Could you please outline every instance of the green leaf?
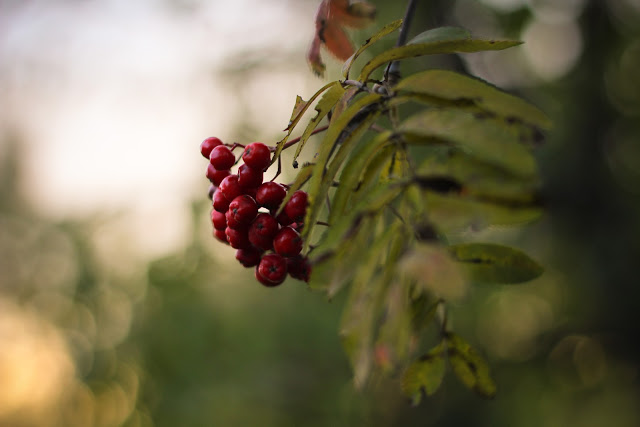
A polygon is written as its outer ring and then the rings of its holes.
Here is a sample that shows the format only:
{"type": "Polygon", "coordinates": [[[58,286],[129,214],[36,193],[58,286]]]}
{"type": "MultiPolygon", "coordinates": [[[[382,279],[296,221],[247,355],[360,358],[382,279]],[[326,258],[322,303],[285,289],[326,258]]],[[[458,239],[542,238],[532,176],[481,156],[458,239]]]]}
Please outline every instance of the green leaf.
{"type": "Polygon", "coordinates": [[[490,199],[516,202],[524,204],[535,202],[537,189],[539,185],[537,178],[524,179],[507,172],[501,169],[480,161],[453,147],[441,147],[431,147],[417,171],[418,177],[447,177],[459,183],[463,187],[460,191],[465,194],[483,199],[490,199]]]}
{"type": "Polygon", "coordinates": [[[412,326],[413,330],[418,334],[432,323],[435,318],[438,308],[442,301],[441,299],[434,302],[433,298],[421,292],[420,294],[411,300],[412,326]]]}
{"type": "Polygon", "coordinates": [[[381,349],[383,357],[379,357],[377,361],[379,366],[386,372],[390,372],[395,369],[398,363],[402,363],[409,354],[412,343],[412,314],[409,295],[413,285],[413,281],[397,273],[397,262],[405,251],[410,238],[407,234],[407,230],[399,221],[395,221],[389,228],[397,228],[392,232],[393,238],[387,246],[388,250],[382,269],[383,281],[389,284],[383,297],[384,305],[382,309],[384,314],[376,345],[376,350],[381,349]]]}
{"type": "Polygon", "coordinates": [[[352,150],[348,160],[346,161],[343,169],[340,175],[340,181],[332,200],[331,210],[328,221],[329,223],[333,223],[344,214],[350,196],[357,190],[363,170],[367,170],[367,165],[372,156],[388,142],[391,136],[391,132],[383,132],[372,140],[363,140],[352,150]]]}
{"type": "Polygon", "coordinates": [[[299,171],[293,183],[290,185],[285,197],[281,203],[279,208],[277,212],[279,214],[283,210],[286,203],[290,200],[294,193],[296,191],[302,188],[302,187],[310,178],[313,171],[315,165],[312,163],[303,166],[299,171]]]}
{"type": "Polygon", "coordinates": [[[407,45],[418,44],[442,41],[464,40],[471,38],[471,34],[468,30],[458,27],[440,27],[428,30],[421,33],[406,43],[407,45]]]}
{"type": "Polygon", "coordinates": [[[412,399],[413,406],[419,404],[421,400],[423,391],[428,396],[433,395],[440,387],[444,377],[446,365],[442,354],[443,350],[442,344],[439,345],[416,361],[411,364],[403,374],[401,387],[405,395],[412,399]]]}
{"type": "Polygon", "coordinates": [[[448,348],[449,361],[455,374],[458,378],[467,388],[471,389],[481,396],[487,398],[492,398],[496,395],[497,389],[496,385],[490,374],[489,366],[479,353],[460,337],[454,333],[448,332],[446,339],[446,344],[448,348]]]}
{"type": "Polygon", "coordinates": [[[302,232],[302,236],[307,245],[312,231],[316,222],[326,195],[338,170],[334,162],[330,170],[326,169],[327,164],[336,147],[340,143],[351,146],[356,143],[358,139],[368,128],[372,122],[372,115],[379,113],[377,108],[368,107],[382,99],[380,94],[368,94],[355,101],[341,114],[333,119],[321,144],[308,189],[309,203],[304,223],[305,227],[302,232]]]}
{"type": "Polygon", "coordinates": [[[492,203],[478,200],[467,196],[449,195],[443,195],[428,191],[422,196],[427,209],[428,220],[443,231],[451,231],[468,229],[479,230],[492,225],[521,225],[538,219],[543,212],[539,207],[523,205],[525,206],[492,203]]]}
{"type": "Polygon", "coordinates": [[[370,75],[374,70],[387,63],[392,61],[421,56],[436,54],[467,53],[492,50],[501,50],[521,44],[519,41],[497,40],[483,40],[479,39],[463,38],[464,39],[443,40],[407,45],[390,49],[372,58],[362,69],[358,80],[362,82],[367,81],[370,75]]]}
{"type": "Polygon", "coordinates": [[[335,81],[327,84],[317,91],[308,101],[304,101],[300,96],[296,96],[296,102],[294,106],[290,121],[288,125],[284,130],[288,132],[283,139],[276,144],[276,149],[272,157],[271,164],[275,163],[279,157],[283,149],[285,144],[296,126],[306,111],[315,99],[326,90],[331,87],[337,85],[341,87],[341,82],[335,81]]]}
{"type": "Polygon", "coordinates": [[[454,109],[432,109],[414,115],[402,123],[399,130],[404,133],[423,138],[427,138],[427,143],[432,143],[433,139],[445,141],[454,145],[468,154],[505,170],[514,175],[524,178],[530,178],[535,176],[537,172],[535,160],[529,151],[520,143],[515,135],[497,122],[486,119],[481,119],[470,113],[454,109]]]}
{"type": "Polygon", "coordinates": [[[336,84],[328,89],[318,103],[315,108],[317,115],[310,120],[302,135],[300,140],[297,145],[293,160],[294,165],[297,165],[297,160],[304,146],[314,130],[322,120],[343,96],[345,92],[345,90],[342,85],[336,84]]]}
{"type": "Polygon", "coordinates": [[[400,81],[394,88],[398,93],[417,93],[438,99],[442,99],[452,102],[470,102],[485,110],[490,111],[506,118],[515,118],[543,129],[550,129],[551,121],[546,114],[536,107],[517,97],[507,93],[479,79],[463,75],[452,71],[434,69],[414,74],[400,81]]]}
{"type": "Polygon", "coordinates": [[[351,67],[355,61],[360,55],[363,52],[369,47],[382,38],[398,29],[402,24],[402,20],[400,19],[392,22],[383,27],[383,28],[366,40],[366,42],[344,63],[342,71],[344,79],[348,79],[349,74],[351,67]]]}
{"type": "MultiPolygon", "coordinates": [[[[378,362],[385,371],[390,372],[396,367],[398,363],[405,360],[410,351],[411,339],[411,314],[409,307],[408,291],[410,282],[406,280],[394,280],[390,282],[386,282],[390,284],[384,297],[384,320],[381,325],[377,342],[375,347],[385,349],[387,354],[384,359],[378,362]]],[[[386,260],[386,266],[391,272],[395,263],[393,260],[386,260]]]]}
{"type": "Polygon", "coordinates": [[[344,346],[353,368],[356,387],[361,387],[365,384],[372,366],[372,354],[376,320],[379,315],[386,283],[384,274],[378,274],[380,265],[386,253],[385,249],[392,239],[396,237],[396,229],[390,228],[380,235],[368,249],[365,256],[357,266],[348,300],[343,313],[340,331],[344,346]]]}
{"type": "Polygon", "coordinates": [[[408,187],[402,184],[394,183],[381,186],[368,193],[355,205],[337,222],[331,225],[316,246],[312,254],[312,260],[318,258],[324,258],[344,241],[349,239],[352,234],[360,225],[360,221],[367,216],[376,216],[408,187]]]}
{"type": "Polygon", "coordinates": [[[513,248],[496,244],[482,243],[468,243],[451,246],[450,250],[453,257],[459,262],[464,264],[472,280],[480,282],[507,284],[513,284],[525,282],[539,277],[543,272],[543,268],[524,253],[513,248]]]}
{"type": "Polygon", "coordinates": [[[383,171],[384,167],[388,165],[390,158],[398,151],[398,146],[394,144],[389,144],[382,147],[374,153],[371,159],[363,170],[362,177],[357,190],[352,196],[352,203],[356,203],[366,196],[378,185],[380,176],[383,171]]]}
{"type": "Polygon", "coordinates": [[[310,289],[315,290],[325,291],[329,299],[334,298],[347,284],[351,282],[357,270],[352,267],[360,264],[362,259],[367,253],[358,249],[369,246],[372,236],[370,231],[371,227],[374,222],[371,218],[364,218],[358,226],[350,235],[349,239],[344,240],[334,251],[323,257],[313,257],[313,252],[309,254],[312,259],[313,266],[309,282],[310,289]]]}

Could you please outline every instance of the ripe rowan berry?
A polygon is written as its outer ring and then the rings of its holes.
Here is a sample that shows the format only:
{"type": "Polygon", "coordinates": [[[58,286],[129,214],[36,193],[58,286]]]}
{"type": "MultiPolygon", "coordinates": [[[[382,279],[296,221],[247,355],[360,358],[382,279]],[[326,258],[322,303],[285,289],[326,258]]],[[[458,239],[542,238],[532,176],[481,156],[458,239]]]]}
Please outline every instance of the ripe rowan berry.
{"type": "MultiPolygon", "coordinates": [[[[293,223],[293,219],[289,218],[284,209],[281,213],[276,216],[276,221],[283,226],[285,226],[289,225],[293,223]]],[[[276,209],[271,210],[272,215],[276,213],[276,209]]]]}
{"type": "Polygon", "coordinates": [[[231,201],[228,211],[236,222],[240,224],[250,224],[254,219],[258,213],[258,207],[254,199],[250,196],[244,194],[238,196],[231,201]]]}
{"type": "Polygon", "coordinates": [[[217,145],[211,152],[209,158],[211,163],[215,169],[220,170],[225,170],[229,169],[234,165],[235,161],[235,157],[229,148],[223,145],[217,145]]]}
{"type": "Polygon", "coordinates": [[[219,190],[229,202],[236,198],[238,196],[244,193],[244,192],[240,187],[238,183],[238,176],[234,174],[228,176],[223,179],[219,186],[219,190]]]}
{"type": "Polygon", "coordinates": [[[237,230],[244,230],[248,229],[248,224],[242,224],[238,222],[234,219],[233,214],[230,210],[227,210],[225,214],[224,214],[227,227],[237,230]]]}
{"type": "Polygon", "coordinates": [[[244,194],[246,194],[250,196],[255,200],[257,188],[256,187],[248,188],[243,188],[241,187],[244,192],[244,194]]]}
{"type": "Polygon", "coordinates": [[[225,230],[221,230],[215,229],[213,234],[218,240],[226,244],[228,244],[228,241],[226,235],[225,230]]]}
{"type": "Polygon", "coordinates": [[[274,253],[263,255],[256,269],[256,278],[267,286],[276,286],[280,284],[285,280],[287,273],[287,263],[284,257],[274,253]],[[263,278],[264,282],[260,279],[263,278]]]}
{"type": "Polygon", "coordinates": [[[245,249],[238,249],[236,252],[236,259],[245,267],[250,267],[257,266],[261,259],[262,251],[254,247],[250,247],[245,249]]]}
{"type": "Polygon", "coordinates": [[[275,252],[285,257],[292,257],[298,255],[302,249],[303,243],[299,233],[289,226],[286,226],[281,229],[273,239],[273,245],[275,252]]]}
{"type": "Polygon", "coordinates": [[[208,159],[212,150],[216,147],[216,146],[224,144],[223,143],[219,138],[215,137],[209,137],[202,141],[201,145],[200,146],[201,153],[204,157],[208,159]]]}
{"type": "Polygon", "coordinates": [[[306,192],[301,190],[296,190],[285,206],[284,210],[289,218],[296,222],[303,222],[305,217],[308,200],[308,196],[306,192]]]}
{"type": "Polygon", "coordinates": [[[264,207],[268,209],[277,209],[286,195],[286,191],[284,187],[278,183],[272,182],[266,182],[258,187],[256,194],[256,200],[259,205],[264,207]]]}
{"type": "Polygon", "coordinates": [[[216,230],[220,230],[224,231],[225,230],[227,226],[227,222],[224,214],[214,209],[214,210],[211,211],[211,219],[213,226],[216,230]]]}
{"type": "Polygon", "coordinates": [[[248,249],[251,245],[249,241],[248,236],[247,230],[238,230],[227,227],[225,230],[226,238],[231,247],[235,249],[248,249]]]}
{"type": "Polygon", "coordinates": [[[218,188],[214,193],[212,199],[213,209],[219,212],[224,213],[228,210],[229,204],[230,203],[221,192],[220,188],[218,188]]]}
{"type": "Polygon", "coordinates": [[[259,142],[255,142],[246,146],[242,156],[243,161],[250,167],[256,170],[263,171],[269,166],[270,162],[270,149],[264,144],[259,142]]]}
{"type": "Polygon", "coordinates": [[[262,184],[263,180],[263,174],[262,170],[254,169],[243,163],[238,169],[238,184],[243,188],[257,188],[262,184]]]}
{"type": "Polygon", "coordinates": [[[276,286],[276,284],[274,284],[269,281],[259,273],[258,268],[258,266],[257,265],[254,271],[254,275],[258,282],[264,285],[264,286],[271,287],[276,286]]]}
{"type": "Polygon", "coordinates": [[[215,169],[211,163],[209,163],[206,172],[206,176],[214,185],[219,186],[221,182],[226,176],[230,175],[230,170],[226,169],[227,170],[219,170],[215,169]]]}
{"type": "Polygon", "coordinates": [[[252,223],[249,228],[249,240],[254,246],[267,251],[273,247],[273,238],[278,233],[279,227],[278,223],[272,215],[265,213],[259,213],[255,220],[252,223]]]}
{"type": "Polygon", "coordinates": [[[292,278],[308,282],[310,276],[311,270],[311,266],[307,258],[300,255],[294,257],[286,258],[287,264],[288,273],[292,278]]]}

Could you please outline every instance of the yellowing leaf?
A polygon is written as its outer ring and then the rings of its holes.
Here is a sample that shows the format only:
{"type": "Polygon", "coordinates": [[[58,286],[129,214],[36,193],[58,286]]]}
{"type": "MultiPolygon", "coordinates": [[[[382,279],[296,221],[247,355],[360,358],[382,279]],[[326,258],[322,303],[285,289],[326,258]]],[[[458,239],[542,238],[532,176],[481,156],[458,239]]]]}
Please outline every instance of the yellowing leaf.
{"type": "Polygon", "coordinates": [[[343,67],[343,78],[348,79],[351,67],[355,61],[360,55],[365,50],[373,44],[385,36],[392,33],[399,28],[402,24],[402,20],[396,20],[387,25],[380,30],[369,38],[345,63],[343,67]]]}
{"type": "Polygon", "coordinates": [[[422,391],[428,396],[432,395],[437,391],[441,385],[445,374],[445,361],[441,353],[441,346],[438,347],[411,364],[404,373],[401,386],[404,394],[411,398],[414,405],[418,404],[422,397],[422,391]]]}
{"type": "Polygon", "coordinates": [[[304,101],[300,96],[297,96],[290,121],[288,125],[285,129],[287,132],[283,139],[276,144],[276,149],[272,157],[271,164],[275,163],[278,159],[288,139],[306,111],[315,99],[326,90],[341,83],[335,81],[325,85],[314,94],[308,101],[304,101]]]}
{"type": "Polygon", "coordinates": [[[455,260],[461,263],[466,267],[466,271],[473,280],[481,282],[509,284],[522,283],[533,279],[541,275],[543,271],[542,267],[524,253],[513,248],[497,244],[483,243],[460,244],[450,247],[450,251],[455,260]]]}
{"type": "Polygon", "coordinates": [[[453,333],[449,332],[446,338],[446,344],[448,348],[449,361],[455,374],[463,384],[485,398],[493,398],[497,391],[496,385],[490,374],[489,367],[487,363],[478,352],[459,336],[453,333]]]}
{"type": "Polygon", "coordinates": [[[458,38],[451,40],[443,40],[407,45],[390,49],[378,55],[370,60],[363,68],[358,79],[360,81],[366,81],[374,70],[387,63],[392,61],[427,55],[438,54],[467,53],[491,50],[501,50],[521,44],[521,42],[505,40],[485,40],[465,38],[458,38]]]}
{"type": "Polygon", "coordinates": [[[509,129],[502,126],[494,120],[480,118],[471,113],[457,109],[429,109],[410,117],[401,124],[400,130],[405,133],[427,139],[427,143],[433,144],[433,139],[452,144],[469,155],[503,169],[514,175],[523,178],[530,178],[536,176],[537,170],[535,159],[526,147],[521,144],[516,136],[509,129]]]}
{"type": "Polygon", "coordinates": [[[298,165],[296,161],[308,139],[321,121],[344,95],[345,94],[345,90],[341,84],[334,84],[325,92],[315,108],[318,114],[310,120],[302,135],[300,140],[297,145],[293,159],[294,165],[298,165]]]}
{"type": "Polygon", "coordinates": [[[485,110],[493,112],[507,118],[516,118],[544,129],[551,128],[551,122],[547,115],[537,108],[522,99],[505,92],[479,79],[463,75],[452,71],[433,69],[414,74],[400,81],[394,89],[401,93],[415,93],[455,102],[466,101],[475,104],[485,110]]]}

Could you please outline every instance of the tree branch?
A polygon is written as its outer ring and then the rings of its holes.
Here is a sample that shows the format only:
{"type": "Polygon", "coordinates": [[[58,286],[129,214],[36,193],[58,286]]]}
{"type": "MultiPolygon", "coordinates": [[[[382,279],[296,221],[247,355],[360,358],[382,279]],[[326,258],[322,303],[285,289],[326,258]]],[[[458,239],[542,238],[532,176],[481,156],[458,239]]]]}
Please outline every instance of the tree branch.
{"type": "MultiPolygon", "coordinates": [[[[417,3],[417,0],[409,0],[398,39],[396,43],[396,47],[403,46],[407,40],[409,29],[410,28],[417,3]]],[[[389,65],[385,74],[385,79],[392,87],[400,78],[399,61],[393,61],[389,65]]]]}

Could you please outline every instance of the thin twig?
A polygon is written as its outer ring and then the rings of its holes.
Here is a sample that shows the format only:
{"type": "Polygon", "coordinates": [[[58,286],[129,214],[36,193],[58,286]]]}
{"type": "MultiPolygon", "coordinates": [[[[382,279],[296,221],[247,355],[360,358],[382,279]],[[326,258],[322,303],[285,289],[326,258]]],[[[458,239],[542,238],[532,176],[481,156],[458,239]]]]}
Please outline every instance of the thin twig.
{"type": "MultiPolygon", "coordinates": [[[[417,5],[417,0],[409,0],[398,39],[396,43],[396,47],[400,47],[406,44],[410,25],[411,25],[416,5],[417,5]]],[[[385,79],[392,87],[400,78],[399,61],[392,61],[389,65],[385,73],[385,79]]]]}
{"type": "Polygon", "coordinates": [[[365,91],[371,93],[371,89],[361,82],[356,80],[344,80],[343,84],[356,87],[360,90],[365,91]]]}
{"type": "MultiPolygon", "coordinates": [[[[300,141],[302,137],[301,136],[293,139],[284,144],[283,149],[283,150],[288,148],[294,145],[300,141]]],[[[311,132],[311,136],[316,134],[324,131],[328,129],[329,125],[326,126],[318,127],[311,132]]],[[[270,147],[271,152],[272,151],[276,151],[276,147],[270,147]]]]}

